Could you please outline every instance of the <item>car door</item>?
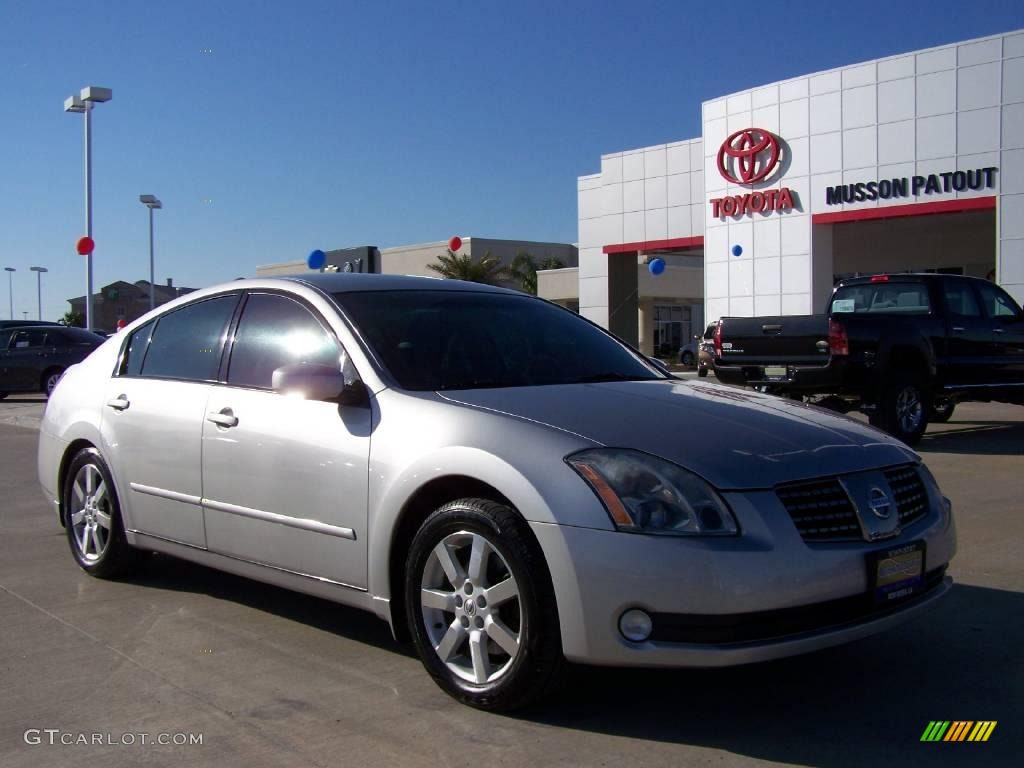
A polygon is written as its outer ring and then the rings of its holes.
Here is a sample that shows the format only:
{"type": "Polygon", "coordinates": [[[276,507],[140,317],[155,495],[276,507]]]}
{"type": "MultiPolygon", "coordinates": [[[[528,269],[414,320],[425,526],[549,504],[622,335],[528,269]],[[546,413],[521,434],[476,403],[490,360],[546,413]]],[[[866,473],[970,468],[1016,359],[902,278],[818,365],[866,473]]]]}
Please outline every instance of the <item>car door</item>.
{"type": "Polygon", "coordinates": [[[991,324],[986,317],[969,281],[952,277],[942,279],[943,290],[946,307],[946,326],[945,355],[940,357],[940,373],[944,383],[952,387],[965,386],[976,386],[984,383],[998,364],[994,358],[993,339],[991,324]]]}
{"type": "Polygon", "coordinates": [[[4,387],[12,391],[34,391],[40,389],[40,377],[46,352],[45,343],[45,329],[22,329],[14,332],[11,336],[4,364],[6,370],[4,387]]]}
{"type": "Polygon", "coordinates": [[[119,493],[127,528],[157,537],[204,548],[206,544],[202,512],[201,446],[203,418],[212,383],[217,379],[226,332],[241,294],[235,293],[202,299],[165,314],[134,331],[127,341],[117,373],[109,381],[105,392],[102,425],[105,453],[120,484],[119,493]]]}
{"type": "Polygon", "coordinates": [[[371,408],[303,399],[274,392],[271,388],[273,370],[281,366],[303,362],[349,367],[348,377],[355,377],[342,347],[325,321],[297,299],[278,293],[251,292],[246,298],[230,346],[225,386],[213,388],[203,424],[203,478],[205,523],[209,550],[239,558],[360,588],[366,587],[366,531],[371,408]]]}
{"type": "Polygon", "coordinates": [[[1021,310],[1012,297],[997,285],[983,282],[976,285],[992,336],[994,352],[999,361],[999,374],[996,380],[999,384],[1013,386],[1024,385],[1024,324],[1021,310]]]}

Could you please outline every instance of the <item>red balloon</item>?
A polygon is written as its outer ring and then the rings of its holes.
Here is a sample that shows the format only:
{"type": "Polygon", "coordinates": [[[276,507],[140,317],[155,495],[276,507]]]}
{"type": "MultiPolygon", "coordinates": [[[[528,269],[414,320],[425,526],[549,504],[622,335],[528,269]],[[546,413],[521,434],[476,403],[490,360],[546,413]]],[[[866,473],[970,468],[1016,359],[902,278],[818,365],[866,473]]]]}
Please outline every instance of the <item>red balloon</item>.
{"type": "Polygon", "coordinates": [[[88,236],[83,236],[76,242],[76,250],[79,255],[90,255],[94,250],[95,244],[93,239],[88,236]]]}
{"type": "Polygon", "coordinates": [[[117,321],[116,326],[118,330],[122,329],[127,325],[126,321],[122,318],[117,321]]]}
{"type": "Polygon", "coordinates": [[[458,251],[462,247],[462,242],[461,238],[457,236],[453,236],[449,241],[449,249],[454,252],[458,251]]]}

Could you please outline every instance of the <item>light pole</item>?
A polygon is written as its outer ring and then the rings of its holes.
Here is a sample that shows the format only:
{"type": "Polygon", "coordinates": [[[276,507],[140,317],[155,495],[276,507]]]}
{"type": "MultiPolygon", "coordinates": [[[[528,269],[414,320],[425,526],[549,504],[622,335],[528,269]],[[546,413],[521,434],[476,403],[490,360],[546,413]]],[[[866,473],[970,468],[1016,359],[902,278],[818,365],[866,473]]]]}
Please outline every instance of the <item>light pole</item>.
{"type": "Polygon", "coordinates": [[[156,209],[161,209],[162,205],[161,201],[153,195],[144,194],[139,197],[140,202],[146,206],[149,210],[149,252],[150,258],[149,262],[150,270],[150,310],[154,310],[155,304],[154,263],[153,211],[156,209]]]}
{"type": "MultiPolygon", "coordinates": [[[[91,192],[92,182],[91,141],[91,115],[93,104],[106,102],[112,99],[112,89],[94,86],[87,86],[81,90],[78,96],[72,96],[65,100],[63,109],[67,112],[80,112],[84,114],[85,190],[86,225],[86,236],[92,239],[92,203],[91,192]]],[[[85,322],[87,328],[93,328],[93,271],[92,252],[86,254],[87,264],[87,286],[85,304],[86,313],[85,322]]]]}
{"type": "Polygon", "coordinates": [[[38,320],[42,321],[41,300],[41,275],[49,270],[45,267],[33,266],[29,269],[37,273],[37,292],[38,320]]]}
{"type": "Polygon", "coordinates": [[[14,321],[13,298],[13,274],[16,270],[16,268],[10,267],[4,267],[5,271],[9,273],[9,291],[10,313],[10,319],[14,321]]]}

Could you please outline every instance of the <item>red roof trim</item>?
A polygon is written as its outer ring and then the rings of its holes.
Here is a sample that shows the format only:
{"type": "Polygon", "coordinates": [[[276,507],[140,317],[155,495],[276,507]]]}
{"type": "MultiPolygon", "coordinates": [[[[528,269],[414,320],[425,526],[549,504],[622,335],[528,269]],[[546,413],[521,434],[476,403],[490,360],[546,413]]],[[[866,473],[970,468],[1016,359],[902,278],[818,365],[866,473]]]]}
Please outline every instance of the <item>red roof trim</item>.
{"type": "Polygon", "coordinates": [[[812,223],[817,224],[840,223],[845,222],[948,213],[976,210],[991,209],[996,208],[996,196],[965,198],[950,200],[875,207],[842,211],[831,213],[812,213],[812,223]]]}
{"type": "Polygon", "coordinates": [[[697,237],[680,238],[607,245],[603,246],[603,253],[608,254],[655,250],[697,248],[704,246],[704,236],[695,236],[697,237]]]}

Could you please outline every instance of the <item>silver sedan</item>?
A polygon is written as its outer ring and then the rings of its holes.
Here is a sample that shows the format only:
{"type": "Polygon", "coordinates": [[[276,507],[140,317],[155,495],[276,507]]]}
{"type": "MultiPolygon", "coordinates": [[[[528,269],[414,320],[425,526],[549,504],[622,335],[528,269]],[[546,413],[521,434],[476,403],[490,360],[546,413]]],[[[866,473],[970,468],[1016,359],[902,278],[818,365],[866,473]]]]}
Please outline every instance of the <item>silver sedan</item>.
{"type": "Polygon", "coordinates": [[[956,549],[951,507],[918,456],[900,442],[845,417],[758,393],[675,379],[598,327],[567,310],[516,292],[455,281],[358,274],[311,274],[293,278],[243,280],[195,292],[142,317],[67,372],[46,406],[38,456],[39,478],[81,568],[98,578],[128,574],[156,551],[372,611],[414,644],[426,668],[444,690],[467,704],[494,710],[524,706],[557,685],[568,661],[604,665],[722,666],[779,658],[861,638],[919,614],[950,589],[946,568],[956,549]]]}

